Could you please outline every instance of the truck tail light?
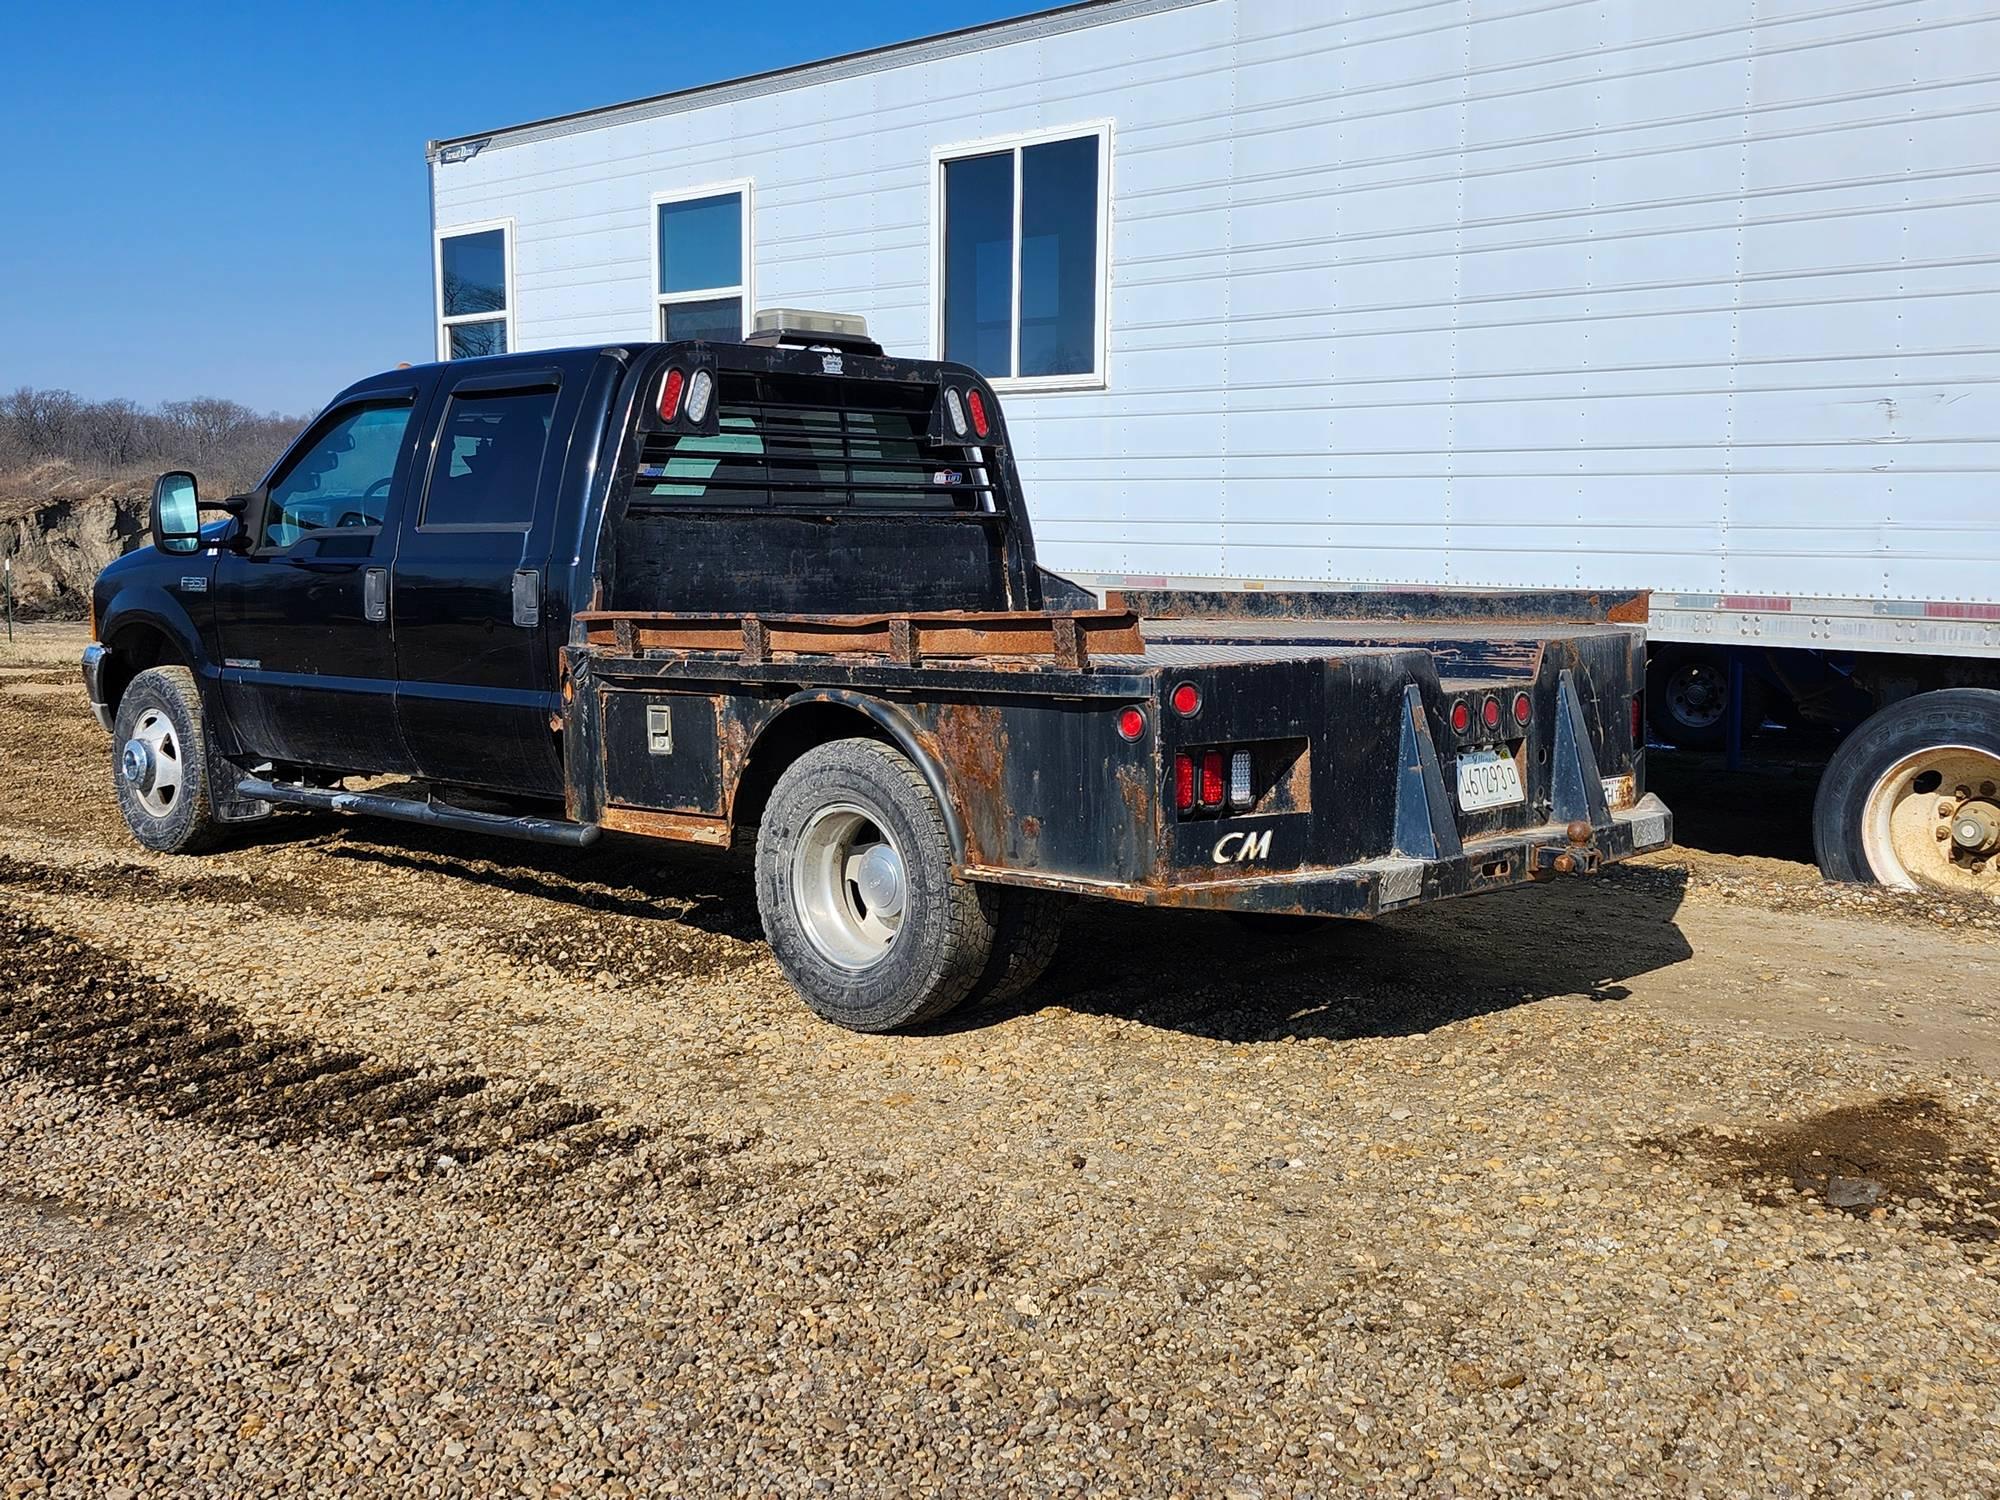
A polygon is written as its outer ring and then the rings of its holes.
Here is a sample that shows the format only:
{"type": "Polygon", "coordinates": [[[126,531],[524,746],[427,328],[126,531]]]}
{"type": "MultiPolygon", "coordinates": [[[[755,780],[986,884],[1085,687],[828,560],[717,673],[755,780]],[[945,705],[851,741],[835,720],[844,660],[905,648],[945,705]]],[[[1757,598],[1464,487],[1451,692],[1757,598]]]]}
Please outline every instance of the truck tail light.
{"type": "Polygon", "coordinates": [[[1471,723],[1471,711],[1468,703],[1464,699],[1454,701],[1450,714],[1451,727],[1455,733],[1464,734],[1469,730],[1471,723]]]}
{"type": "Polygon", "coordinates": [[[1225,795],[1225,756],[1221,750],[1208,750],[1202,754],[1200,785],[1200,801],[1205,808],[1218,808],[1223,804],[1225,795]]]}
{"type": "Polygon", "coordinates": [[[1532,704],[1530,696],[1526,691],[1520,691],[1515,695],[1512,706],[1514,719],[1518,725],[1525,726],[1530,722],[1532,714],[1532,704]]]}
{"type": "Polygon", "coordinates": [[[990,425],[987,410],[981,393],[975,389],[969,389],[966,394],[966,403],[975,435],[983,440],[990,435],[990,425]]]}
{"type": "Polygon", "coordinates": [[[1117,719],[1117,729],[1121,737],[1128,741],[1136,741],[1146,730],[1146,717],[1142,710],[1132,705],[1121,710],[1117,719]]]}
{"type": "Polygon", "coordinates": [[[1482,721],[1488,730],[1497,730],[1501,722],[1501,709],[1498,697],[1489,694],[1483,701],[1481,707],[1482,721]]]}
{"type": "Polygon", "coordinates": [[[1238,749],[1231,754],[1229,773],[1229,803],[1233,808],[1247,808],[1253,800],[1251,754],[1248,749],[1238,749]]]}
{"type": "Polygon", "coordinates": [[[1196,783],[1196,773],[1193,757],[1186,753],[1176,755],[1174,790],[1177,810],[1183,813],[1192,810],[1195,801],[1196,783]]]}
{"type": "Polygon", "coordinates": [[[1198,712],[1202,702],[1199,690],[1192,682],[1184,682],[1174,687],[1170,700],[1175,712],[1184,717],[1191,716],[1198,712]]]}
{"type": "Polygon", "coordinates": [[[670,368],[667,373],[662,388],[659,406],[659,414],[663,420],[671,422],[676,418],[681,402],[685,381],[682,371],[677,368],[670,368]]]}

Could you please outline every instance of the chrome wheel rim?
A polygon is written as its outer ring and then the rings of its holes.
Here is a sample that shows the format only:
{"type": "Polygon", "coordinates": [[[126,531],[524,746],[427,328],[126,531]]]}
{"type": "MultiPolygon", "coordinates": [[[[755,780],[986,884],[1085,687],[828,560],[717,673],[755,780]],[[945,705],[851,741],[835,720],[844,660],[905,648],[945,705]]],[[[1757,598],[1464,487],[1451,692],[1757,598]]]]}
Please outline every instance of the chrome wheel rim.
{"type": "Polygon", "coordinates": [[[1976,747],[1949,745],[1926,748],[1899,761],[1876,780],[1863,806],[1862,849],[1871,872],[1881,883],[1909,890],[1929,888],[2000,899],[2000,755],[1976,747]]]}
{"type": "Polygon", "coordinates": [[[1664,688],[1670,714],[1676,722],[1695,729],[1710,728],[1724,717],[1727,703],[1727,682],[1721,671],[1706,662],[1686,662],[1670,673],[1664,688]]]}
{"type": "Polygon", "coordinates": [[[907,874],[902,852],[866,809],[848,802],[817,809],[800,834],[791,864],[794,901],[805,934],[823,958],[843,969],[859,973],[885,960],[901,928],[907,901],[907,874]]]}
{"type": "Polygon", "coordinates": [[[186,773],[182,747],[171,720],[160,709],[147,709],[141,714],[119,754],[118,771],[146,813],[157,818],[171,812],[181,795],[186,773]]]}

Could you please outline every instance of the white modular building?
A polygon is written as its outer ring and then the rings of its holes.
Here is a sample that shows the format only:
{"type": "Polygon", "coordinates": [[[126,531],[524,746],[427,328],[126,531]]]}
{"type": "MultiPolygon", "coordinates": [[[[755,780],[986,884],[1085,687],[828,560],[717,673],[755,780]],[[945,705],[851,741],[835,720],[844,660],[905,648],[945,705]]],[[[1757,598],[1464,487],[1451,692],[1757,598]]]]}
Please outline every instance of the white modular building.
{"type": "Polygon", "coordinates": [[[1093,587],[1653,589],[1655,638],[1910,653],[2000,655],[2000,2],[1987,0],[1098,0],[968,31],[430,145],[439,355],[742,332],[760,305],[858,312],[890,353],[964,360],[991,377],[1006,403],[1044,565],[1093,587]]]}

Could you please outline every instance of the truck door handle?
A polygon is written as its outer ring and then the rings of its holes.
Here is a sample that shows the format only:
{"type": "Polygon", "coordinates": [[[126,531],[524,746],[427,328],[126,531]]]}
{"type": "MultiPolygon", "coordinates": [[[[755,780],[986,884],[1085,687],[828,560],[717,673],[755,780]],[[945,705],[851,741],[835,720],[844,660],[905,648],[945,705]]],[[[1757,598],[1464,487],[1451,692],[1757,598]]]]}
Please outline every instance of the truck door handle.
{"type": "Polygon", "coordinates": [[[363,589],[364,619],[370,622],[384,622],[387,618],[388,594],[388,569],[383,567],[371,567],[364,570],[363,589]]]}
{"type": "Polygon", "coordinates": [[[514,571],[512,579],[512,623],[521,627],[536,627],[539,621],[540,572],[536,569],[521,569],[514,571]]]}

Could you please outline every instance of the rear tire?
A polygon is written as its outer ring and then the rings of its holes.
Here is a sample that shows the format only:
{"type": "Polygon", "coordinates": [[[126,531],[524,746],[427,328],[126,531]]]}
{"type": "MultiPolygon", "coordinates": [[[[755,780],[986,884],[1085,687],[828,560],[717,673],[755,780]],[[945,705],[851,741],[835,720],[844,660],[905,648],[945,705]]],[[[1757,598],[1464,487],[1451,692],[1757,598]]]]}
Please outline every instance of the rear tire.
{"type": "Polygon", "coordinates": [[[1071,898],[1061,893],[1010,887],[991,887],[995,911],[993,948],[984,972],[967,999],[967,1004],[997,1004],[1017,997],[1041,977],[1055,957],[1071,898]]]}
{"type": "Polygon", "coordinates": [[[1813,805],[1815,850],[1821,870],[1830,880],[1878,883],[1911,890],[1926,889],[2000,899],[2000,845],[1980,832],[2000,827],[2000,689],[1956,688],[1921,693],[1889,705],[1870,717],[1841,744],[1823,774],[1813,805]]]}
{"type": "Polygon", "coordinates": [[[938,1019],[969,997],[989,971],[1000,904],[991,890],[953,877],[950,839],[935,797],[916,767],[894,747],[870,740],[848,738],[807,751],[780,776],[763,812],[756,849],[756,885],[764,930],[780,967],[801,998],[819,1017],[852,1030],[875,1033],[914,1028],[938,1019]]]}
{"type": "Polygon", "coordinates": [[[200,694],[191,672],[180,666],[150,668],[134,677],[120,698],[114,721],[111,766],[114,789],[128,829],[142,846],[160,853],[194,853],[214,845],[222,830],[215,816],[214,788],[217,776],[206,731],[200,694]]]}

